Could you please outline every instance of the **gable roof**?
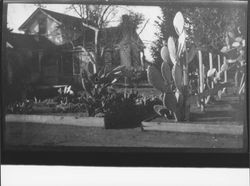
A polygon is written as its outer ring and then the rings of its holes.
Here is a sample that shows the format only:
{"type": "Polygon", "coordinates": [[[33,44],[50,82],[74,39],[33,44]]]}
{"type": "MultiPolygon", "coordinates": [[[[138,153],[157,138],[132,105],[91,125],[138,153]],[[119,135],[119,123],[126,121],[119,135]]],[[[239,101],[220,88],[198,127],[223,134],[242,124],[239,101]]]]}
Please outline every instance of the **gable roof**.
{"type": "Polygon", "coordinates": [[[83,25],[87,27],[89,26],[92,29],[96,29],[96,25],[94,24],[90,21],[85,20],[78,17],[73,16],[61,13],[56,12],[49,10],[41,8],[37,8],[32,14],[19,28],[19,30],[26,30],[26,28],[33,19],[36,18],[37,15],[42,14],[43,14],[53,19],[60,24],[66,25],[70,27],[75,28],[79,30],[83,27],[83,25]]]}
{"type": "MultiPolygon", "coordinates": [[[[35,19],[41,14],[43,14],[53,19],[58,23],[63,25],[67,25],[67,26],[72,28],[73,29],[82,30],[83,27],[86,27],[92,30],[96,31],[100,31],[99,34],[99,39],[104,43],[110,46],[118,44],[121,40],[123,36],[122,35],[122,31],[120,26],[113,27],[109,27],[99,30],[94,24],[89,21],[84,20],[78,17],[71,16],[66,14],[60,13],[45,9],[41,8],[37,8],[33,13],[19,28],[19,30],[26,30],[28,27],[33,21],[35,19]]],[[[138,34],[135,33],[134,38],[137,45],[143,50],[144,46],[145,47],[143,43],[138,34]]],[[[75,42],[74,40],[74,44],[81,44],[83,38],[81,35],[75,42]]]]}

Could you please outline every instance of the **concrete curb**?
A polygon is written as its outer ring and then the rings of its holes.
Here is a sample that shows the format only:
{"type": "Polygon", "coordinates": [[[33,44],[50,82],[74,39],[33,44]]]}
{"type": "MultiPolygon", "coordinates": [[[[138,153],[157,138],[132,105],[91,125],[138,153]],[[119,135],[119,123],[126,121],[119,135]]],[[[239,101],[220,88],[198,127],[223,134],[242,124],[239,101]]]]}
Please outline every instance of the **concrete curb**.
{"type": "Polygon", "coordinates": [[[176,132],[191,133],[220,134],[239,135],[243,135],[243,125],[229,125],[231,124],[225,125],[226,124],[221,125],[209,124],[200,124],[184,123],[164,122],[155,122],[143,121],[142,124],[143,130],[148,131],[161,131],[176,132]]]}
{"type": "Polygon", "coordinates": [[[31,123],[53,124],[62,125],[72,125],[76,126],[93,127],[104,127],[104,118],[94,117],[86,117],[68,116],[64,116],[44,115],[33,115],[13,114],[9,114],[5,116],[5,118],[6,122],[31,123]]]}

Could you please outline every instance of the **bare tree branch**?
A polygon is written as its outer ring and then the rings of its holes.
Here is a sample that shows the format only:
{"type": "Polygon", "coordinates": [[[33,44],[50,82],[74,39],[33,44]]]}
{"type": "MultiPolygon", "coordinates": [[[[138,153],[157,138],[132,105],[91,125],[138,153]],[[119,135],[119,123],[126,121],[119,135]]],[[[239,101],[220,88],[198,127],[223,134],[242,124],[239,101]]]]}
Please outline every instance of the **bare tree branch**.
{"type": "Polygon", "coordinates": [[[140,35],[143,31],[148,23],[150,19],[148,19],[145,23],[143,27],[140,31],[138,35],[140,35]]]}
{"type": "Polygon", "coordinates": [[[108,5],[104,10],[99,21],[99,25],[97,26],[102,27],[103,21],[104,16],[108,10],[111,6],[112,5],[108,5]]]}

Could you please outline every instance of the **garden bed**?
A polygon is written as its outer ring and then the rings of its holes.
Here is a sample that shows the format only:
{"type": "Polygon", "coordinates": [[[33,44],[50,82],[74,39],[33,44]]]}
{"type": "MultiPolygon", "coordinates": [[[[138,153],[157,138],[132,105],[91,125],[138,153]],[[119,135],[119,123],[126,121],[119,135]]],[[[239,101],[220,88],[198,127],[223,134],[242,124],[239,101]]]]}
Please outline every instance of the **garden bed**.
{"type": "Polygon", "coordinates": [[[200,133],[217,134],[243,135],[243,129],[244,109],[243,105],[237,104],[238,100],[234,97],[224,97],[223,100],[217,101],[212,104],[206,105],[205,112],[201,112],[200,109],[196,106],[191,107],[190,122],[176,122],[173,120],[168,120],[163,117],[155,117],[147,119],[142,122],[142,126],[143,130],[163,131],[174,132],[200,133]]]}
{"type": "Polygon", "coordinates": [[[38,115],[34,115],[14,114],[10,114],[6,115],[5,120],[6,118],[6,122],[10,122],[27,123],[32,123],[47,124],[66,125],[82,126],[89,127],[104,127],[104,119],[100,117],[83,117],[83,114],[79,113],[68,113],[66,114],[56,114],[44,115],[46,114],[38,115]]]}

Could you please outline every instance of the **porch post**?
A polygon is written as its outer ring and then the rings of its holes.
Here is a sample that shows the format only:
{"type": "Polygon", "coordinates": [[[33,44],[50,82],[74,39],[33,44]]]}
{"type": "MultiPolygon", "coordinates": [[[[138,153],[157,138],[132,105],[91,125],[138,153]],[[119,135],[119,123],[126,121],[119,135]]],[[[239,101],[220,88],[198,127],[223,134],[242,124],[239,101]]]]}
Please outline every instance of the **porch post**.
{"type": "MultiPolygon", "coordinates": [[[[95,63],[94,61],[95,65],[93,66],[98,65],[99,60],[98,47],[98,38],[99,30],[95,30],[95,63]]],[[[96,67],[95,68],[96,70],[96,67]]]]}

